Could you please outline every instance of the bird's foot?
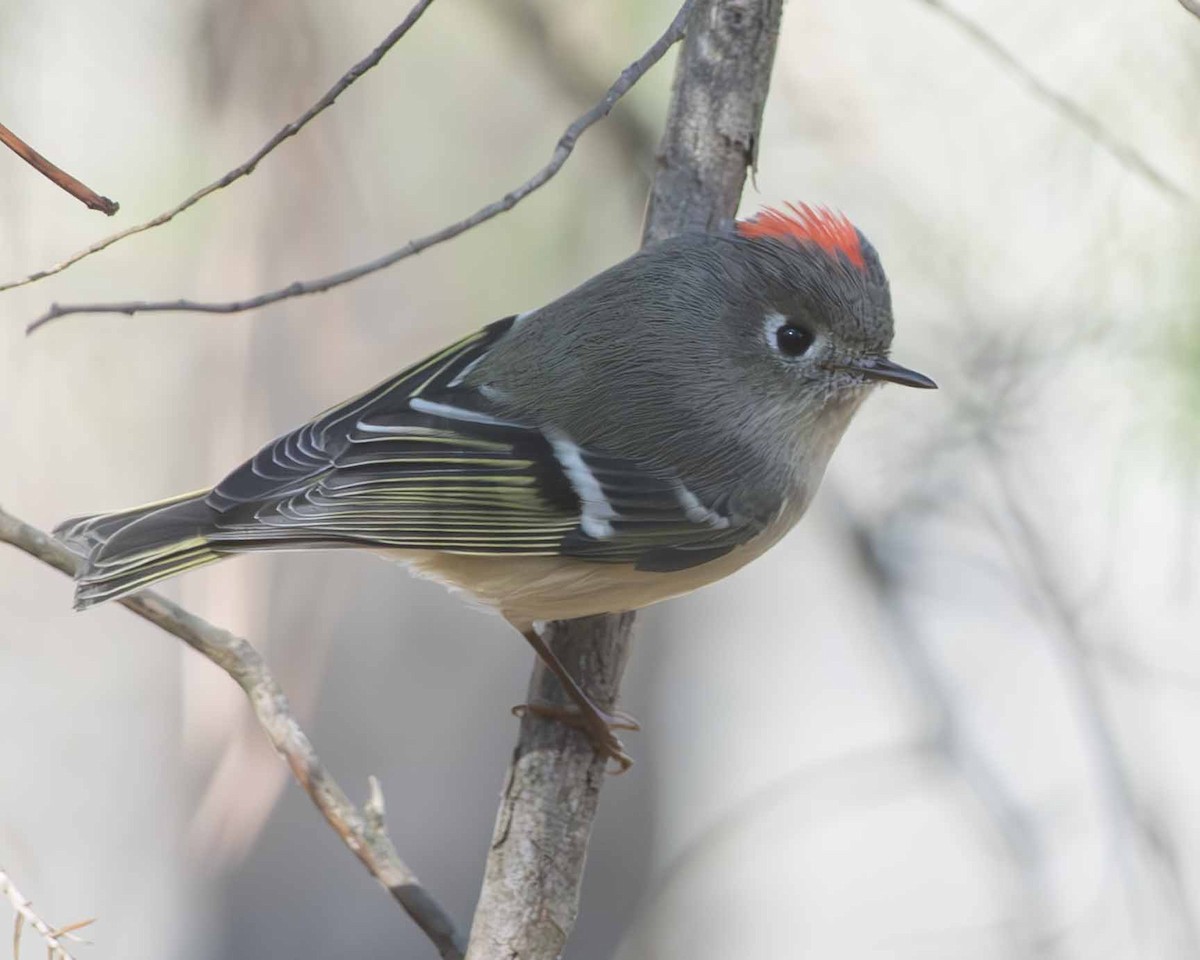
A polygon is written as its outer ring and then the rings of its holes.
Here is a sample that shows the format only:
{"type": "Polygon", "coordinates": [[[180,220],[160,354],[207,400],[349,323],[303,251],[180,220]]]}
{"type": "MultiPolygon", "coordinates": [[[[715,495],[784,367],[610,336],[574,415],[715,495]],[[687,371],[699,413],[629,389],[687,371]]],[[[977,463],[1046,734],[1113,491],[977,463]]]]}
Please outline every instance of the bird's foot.
{"type": "Polygon", "coordinates": [[[640,731],[640,725],[637,720],[628,714],[620,711],[606,712],[592,705],[590,710],[539,701],[535,701],[512,708],[515,716],[522,717],[527,713],[552,719],[581,730],[589,736],[597,753],[609,760],[615,761],[617,768],[609,771],[615,774],[623,773],[631,767],[634,761],[625,751],[624,746],[613,731],[618,730],[640,731]]]}

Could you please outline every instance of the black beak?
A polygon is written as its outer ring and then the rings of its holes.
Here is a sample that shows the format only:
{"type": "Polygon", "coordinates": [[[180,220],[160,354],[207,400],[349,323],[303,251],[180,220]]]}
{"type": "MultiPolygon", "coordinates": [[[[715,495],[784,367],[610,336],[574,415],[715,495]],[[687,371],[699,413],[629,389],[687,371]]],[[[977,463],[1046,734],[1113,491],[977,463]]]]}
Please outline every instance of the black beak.
{"type": "Polygon", "coordinates": [[[937,389],[937,385],[933,380],[922,374],[902,366],[886,358],[864,358],[853,363],[840,365],[842,369],[853,371],[873,380],[887,381],[911,387],[925,389],[937,389]]]}

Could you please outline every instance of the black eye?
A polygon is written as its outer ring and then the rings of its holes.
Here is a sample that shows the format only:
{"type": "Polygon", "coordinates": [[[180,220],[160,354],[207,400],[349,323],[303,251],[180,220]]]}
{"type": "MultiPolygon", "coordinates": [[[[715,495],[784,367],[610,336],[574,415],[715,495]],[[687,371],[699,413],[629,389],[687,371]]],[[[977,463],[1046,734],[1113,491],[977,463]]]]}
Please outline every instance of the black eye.
{"type": "Polygon", "coordinates": [[[775,336],[778,348],[783,355],[791,357],[797,357],[806,353],[814,343],[815,337],[811,331],[791,324],[784,324],[777,329],[775,336]]]}

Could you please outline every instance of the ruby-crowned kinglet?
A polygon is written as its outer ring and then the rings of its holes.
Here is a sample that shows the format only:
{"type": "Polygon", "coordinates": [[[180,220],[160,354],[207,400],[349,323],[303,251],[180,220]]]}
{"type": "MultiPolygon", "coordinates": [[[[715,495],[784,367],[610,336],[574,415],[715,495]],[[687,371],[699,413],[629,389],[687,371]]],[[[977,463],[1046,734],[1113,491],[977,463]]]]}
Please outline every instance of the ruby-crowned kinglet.
{"type": "Polygon", "coordinates": [[[580,707],[579,720],[605,754],[629,763],[610,727],[621,724],[593,706],[534,630],[534,622],[629,610],[680,595],[732,573],[775,543],[803,514],[850,419],[872,386],[883,380],[930,389],[934,382],[887,359],[894,327],[887,282],[875,250],[847,219],[824,210],[792,205],[738,223],[726,235],[688,234],[651,245],[543,308],[495,322],[268,445],[213,488],[160,503],[68,522],[55,533],[85,560],[77,579],[76,607],[87,607],[232,554],[256,550],[359,547],[398,557],[419,573],[461,589],[505,617],[531,641],[580,707]]]}

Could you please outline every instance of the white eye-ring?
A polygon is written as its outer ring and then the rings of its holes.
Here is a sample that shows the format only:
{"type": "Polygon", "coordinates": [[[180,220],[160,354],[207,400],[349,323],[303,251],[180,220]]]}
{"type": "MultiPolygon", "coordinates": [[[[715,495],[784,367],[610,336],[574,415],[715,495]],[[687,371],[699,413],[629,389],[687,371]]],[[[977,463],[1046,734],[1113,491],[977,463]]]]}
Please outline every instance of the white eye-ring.
{"type": "Polygon", "coordinates": [[[768,345],[773,349],[785,357],[792,359],[805,355],[812,347],[816,340],[816,336],[811,330],[792,321],[784,315],[773,311],[766,318],[765,329],[768,345]]]}

